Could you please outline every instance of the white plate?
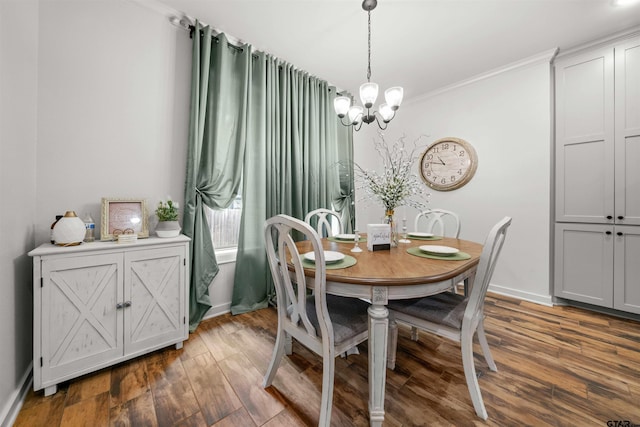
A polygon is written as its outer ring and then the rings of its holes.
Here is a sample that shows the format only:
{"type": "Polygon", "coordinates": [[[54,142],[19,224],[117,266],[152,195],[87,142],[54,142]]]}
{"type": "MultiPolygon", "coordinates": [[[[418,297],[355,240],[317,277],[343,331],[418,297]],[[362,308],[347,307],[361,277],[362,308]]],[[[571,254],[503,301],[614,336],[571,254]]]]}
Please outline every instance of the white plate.
{"type": "Polygon", "coordinates": [[[408,234],[409,236],[418,237],[433,237],[434,235],[433,233],[429,233],[425,232],[413,231],[415,232],[409,232],[408,234]]]}
{"type": "MultiPolygon", "coordinates": [[[[325,259],[325,264],[335,263],[340,261],[344,259],[345,255],[339,252],[331,251],[324,251],[325,259]]],[[[315,252],[309,252],[304,254],[303,253],[303,257],[308,260],[315,263],[315,252]]]]}
{"type": "Polygon", "coordinates": [[[353,241],[355,238],[355,234],[339,234],[335,235],[335,238],[339,240],[346,240],[353,241]]]}
{"type": "Polygon", "coordinates": [[[449,255],[453,255],[459,252],[459,249],[451,247],[446,246],[430,245],[423,245],[418,248],[424,252],[436,255],[446,256],[449,255]]]}

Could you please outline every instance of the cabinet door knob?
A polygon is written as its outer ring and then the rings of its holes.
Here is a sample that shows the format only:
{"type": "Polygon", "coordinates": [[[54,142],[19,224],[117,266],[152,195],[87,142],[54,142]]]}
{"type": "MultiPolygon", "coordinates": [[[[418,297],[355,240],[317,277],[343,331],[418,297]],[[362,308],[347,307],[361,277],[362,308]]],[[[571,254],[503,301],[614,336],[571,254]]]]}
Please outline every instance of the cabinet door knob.
{"type": "Polygon", "coordinates": [[[622,232],[618,232],[616,233],[618,236],[622,236],[624,234],[622,232]]]}
{"type": "Polygon", "coordinates": [[[622,220],[624,219],[624,216],[621,215],[617,217],[617,219],[622,220]]]}
{"type": "Polygon", "coordinates": [[[124,304],[123,303],[120,303],[116,304],[116,309],[118,309],[119,310],[124,308],[124,304]]]}
{"type": "Polygon", "coordinates": [[[610,215],[609,214],[606,218],[610,220],[613,219],[613,216],[610,215]]]}
{"type": "Polygon", "coordinates": [[[131,301],[128,301],[124,302],[124,307],[130,307],[132,305],[131,301]]]}
{"type": "Polygon", "coordinates": [[[610,231],[606,231],[605,233],[606,235],[610,235],[613,233],[610,231]]]}

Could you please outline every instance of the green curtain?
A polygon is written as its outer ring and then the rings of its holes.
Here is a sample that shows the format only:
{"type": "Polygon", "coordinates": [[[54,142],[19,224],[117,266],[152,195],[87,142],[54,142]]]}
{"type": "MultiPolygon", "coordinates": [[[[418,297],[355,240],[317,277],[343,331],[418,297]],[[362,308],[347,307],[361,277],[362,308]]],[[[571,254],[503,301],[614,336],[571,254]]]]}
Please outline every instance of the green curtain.
{"type": "Polygon", "coordinates": [[[208,286],[219,271],[205,213],[206,206],[213,208],[227,208],[238,193],[242,175],[242,169],[247,133],[248,102],[251,94],[251,49],[249,45],[238,48],[229,45],[223,33],[213,38],[211,27],[202,28],[197,21],[193,34],[191,104],[183,219],[184,233],[191,238],[190,247],[190,331],[194,330],[211,305],[208,286]]]}
{"type": "Polygon", "coordinates": [[[185,234],[190,237],[190,331],[194,330],[210,306],[209,286],[219,270],[205,213],[206,208],[225,208],[234,200],[242,181],[243,205],[231,313],[242,313],[267,306],[274,292],[265,252],[263,230],[264,221],[275,214],[284,213],[301,219],[312,209],[334,206],[342,212],[343,218],[353,218],[353,172],[347,173],[339,165],[352,162],[353,146],[351,129],[341,126],[333,110],[333,101],[337,92],[325,82],[265,53],[252,54],[250,44],[240,48],[229,45],[223,34],[212,37],[212,29],[197,22],[193,34],[192,89],[191,112],[183,226],[185,234]]]}
{"type": "Polygon", "coordinates": [[[352,131],[340,124],[333,108],[336,91],[325,82],[267,54],[260,53],[253,64],[252,94],[249,124],[251,137],[247,141],[244,165],[243,210],[235,274],[235,281],[231,311],[234,315],[267,306],[274,293],[266,259],[262,224],[269,217],[282,213],[303,219],[308,211],[321,207],[330,208],[332,204],[349,212],[343,218],[353,218],[352,192],[353,186],[353,174],[340,180],[345,171],[339,165],[351,161],[353,154],[352,131]]]}

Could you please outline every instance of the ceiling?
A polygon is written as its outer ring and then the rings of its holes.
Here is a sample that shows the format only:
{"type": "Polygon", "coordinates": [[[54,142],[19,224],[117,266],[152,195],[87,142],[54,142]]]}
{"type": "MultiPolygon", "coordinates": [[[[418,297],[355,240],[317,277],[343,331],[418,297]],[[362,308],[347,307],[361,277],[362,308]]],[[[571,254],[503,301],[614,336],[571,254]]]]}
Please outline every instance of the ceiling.
{"type": "MultiPolygon", "coordinates": [[[[377,82],[382,90],[392,86],[404,86],[406,100],[558,47],[563,50],[640,26],[640,2],[633,5],[613,7],[610,0],[378,0],[377,8],[371,12],[372,26],[372,81],[377,82]]],[[[168,16],[175,13],[197,19],[262,51],[272,54],[337,86],[357,94],[359,86],[366,78],[367,54],[367,13],[361,8],[361,0],[135,0],[144,3],[152,2],[168,16]]]]}

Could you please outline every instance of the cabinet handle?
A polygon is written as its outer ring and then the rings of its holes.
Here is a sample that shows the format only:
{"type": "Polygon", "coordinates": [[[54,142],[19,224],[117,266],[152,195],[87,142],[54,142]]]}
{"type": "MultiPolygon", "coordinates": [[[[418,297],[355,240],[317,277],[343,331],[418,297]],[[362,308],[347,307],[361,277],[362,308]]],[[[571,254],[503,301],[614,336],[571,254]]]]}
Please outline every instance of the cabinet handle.
{"type": "Polygon", "coordinates": [[[124,302],[124,307],[127,308],[125,307],[130,307],[132,305],[131,301],[128,301],[124,302]]]}
{"type": "Polygon", "coordinates": [[[617,219],[622,220],[624,219],[624,216],[621,215],[617,217],[617,219]]]}
{"type": "Polygon", "coordinates": [[[119,310],[124,308],[124,304],[123,303],[120,303],[116,304],[116,309],[118,309],[119,310]]]}
{"type": "Polygon", "coordinates": [[[622,236],[624,234],[622,232],[618,232],[616,233],[618,236],[622,236]]]}
{"type": "Polygon", "coordinates": [[[610,231],[606,231],[605,233],[606,235],[610,235],[613,233],[610,231]]]}
{"type": "Polygon", "coordinates": [[[609,220],[613,219],[613,216],[609,215],[605,218],[607,218],[609,220]]]}

